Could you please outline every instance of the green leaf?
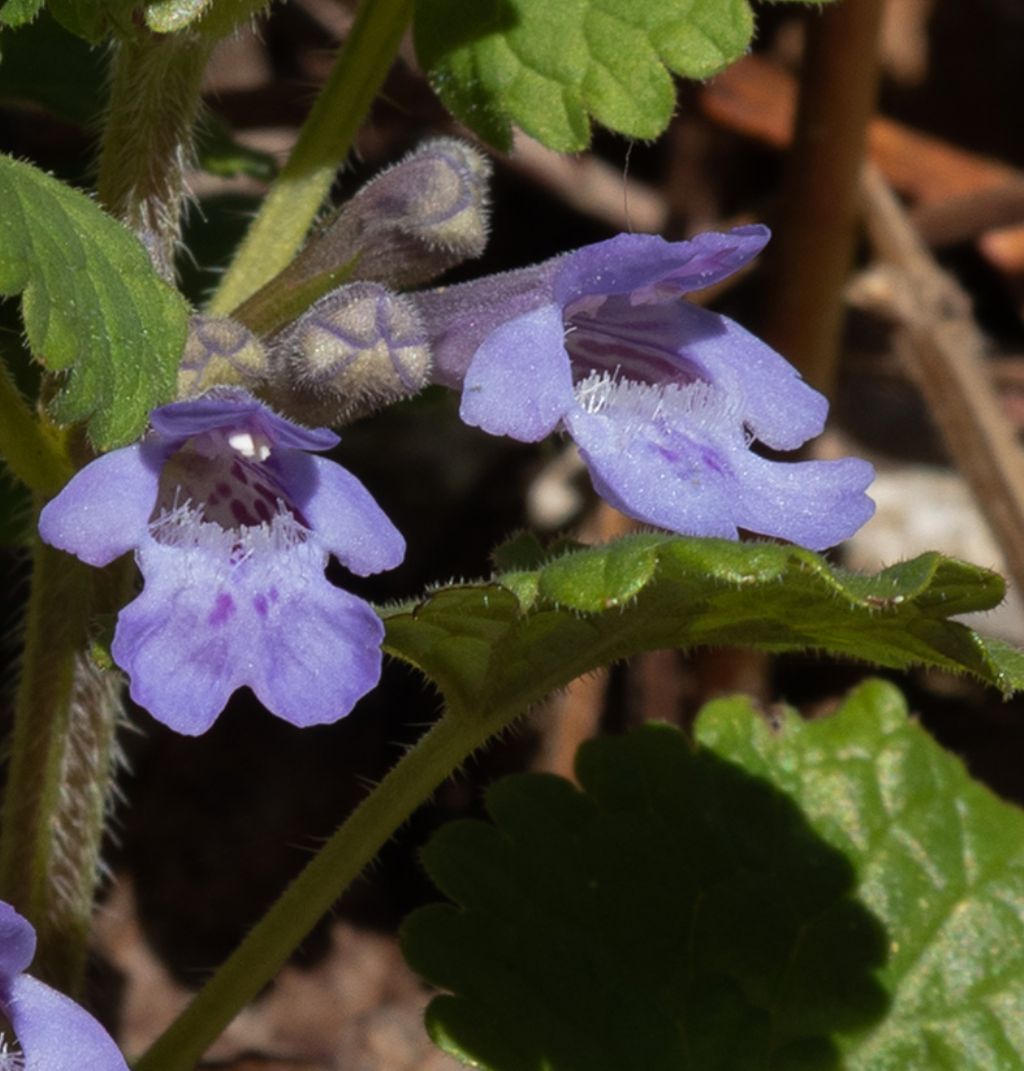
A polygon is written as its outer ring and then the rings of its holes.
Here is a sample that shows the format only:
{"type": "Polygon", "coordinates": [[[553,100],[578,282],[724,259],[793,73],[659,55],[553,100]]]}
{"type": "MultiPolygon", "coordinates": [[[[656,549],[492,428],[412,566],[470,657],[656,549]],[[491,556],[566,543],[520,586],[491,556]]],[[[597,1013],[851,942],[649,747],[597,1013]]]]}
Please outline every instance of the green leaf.
{"type": "Polygon", "coordinates": [[[183,298],[156,275],[139,241],[87,197],[26,164],[0,156],[0,295],[22,294],[22,316],[32,353],[52,371],[70,371],[54,404],[55,415],[64,422],[89,418],[89,435],[98,449],[107,449],[134,439],[144,430],[149,410],[172,397],[178,362],[184,346],[189,309],[183,298]]]}
{"type": "Polygon", "coordinates": [[[98,44],[114,31],[129,35],[134,32],[132,15],[138,0],[47,0],[48,9],[57,21],[72,33],[93,44],[98,44]]]}
{"type": "Polygon", "coordinates": [[[707,708],[696,732],[701,743],[755,777],[767,779],[801,805],[816,832],[847,857],[856,870],[859,900],[884,924],[889,956],[878,977],[893,1001],[888,1016],[873,1029],[844,1038],[841,1045],[848,1071],[871,1071],[888,1067],[924,1071],[967,1071],[995,1068],[1006,1071],[1024,1068],[1024,812],[1001,801],[967,775],[961,762],[941,749],[908,715],[904,699],[892,685],[874,680],[856,690],[835,717],[806,724],[790,712],[777,733],[752,714],[746,702],[716,703],[707,708]]]}
{"type": "Polygon", "coordinates": [[[657,137],[666,128],[675,108],[675,91],[670,71],[688,78],[707,78],[741,56],[749,47],[755,21],[747,0],[472,0],[418,0],[413,27],[417,52],[436,92],[454,114],[492,144],[507,151],[511,147],[513,123],[552,148],[567,152],[583,151],[589,144],[591,118],[624,135],[647,139],[657,137]]]}
{"type": "Polygon", "coordinates": [[[1024,656],[1003,644],[983,639],[950,616],[995,607],[1005,595],[1003,579],[992,572],[931,553],[866,577],[830,567],[819,555],[791,546],[645,534],[628,537],[606,546],[567,553],[536,567],[537,549],[522,541],[509,547],[503,557],[532,565],[500,574],[492,582],[440,588],[420,603],[386,610],[387,650],[421,669],[440,687],[452,708],[474,716],[517,712],[588,670],[645,650],[735,644],[777,652],[816,649],[897,668],[920,664],[973,675],[1008,692],[1024,685],[1024,656]]]}
{"type": "Polygon", "coordinates": [[[0,26],[18,27],[33,20],[38,15],[45,5],[46,0],[5,0],[0,9],[0,26]]]}
{"type": "Polygon", "coordinates": [[[413,967],[452,995],[435,998],[427,1012],[428,1030],[440,1048],[486,1071],[884,1071],[1014,1071],[1024,1066],[1024,813],[993,798],[909,718],[902,697],[890,684],[873,680],[857,689],[833,717],[806,724],[791,710],[771,725],[742,697],[706,706],[696,723],[697,750],[669,726],[649,725],[627,737],[598,739],[583,746],[576,761],[582,793],[562,779],[534,773],[505,779],[487,792],[492,824],[467,820],[446,825],[428,844],[423,859],[437,886],[459,906],[435,905],[412,914],[403,929],[403,950],[413,967]]]}
{"type": "Polygon", "coordinates": [[[145,4],[145,21],[148,28],[156,33],[166,33],[180,30],[201,17],[210,6],[212,0],[152,0],[145,4]]]}
{"type": "Polygon", "coordinates": [[[209,38],[218,39],[234,31],[259,15],[270,6],[272,0],[150,0],[145,5],[145,24],[151,30],[161,33],[180,31],[186,28],[196,29],[209,38]]]}

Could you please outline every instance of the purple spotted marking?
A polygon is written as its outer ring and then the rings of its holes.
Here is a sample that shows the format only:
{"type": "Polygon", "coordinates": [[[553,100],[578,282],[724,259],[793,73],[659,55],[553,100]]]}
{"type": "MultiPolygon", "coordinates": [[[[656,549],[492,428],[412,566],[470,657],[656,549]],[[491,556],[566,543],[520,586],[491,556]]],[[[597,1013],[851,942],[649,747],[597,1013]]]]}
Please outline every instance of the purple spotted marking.
{"type": "Polygon", "coordinates": [[[260,522],[249,510],[247,504],[236,498],[231,500],[229,508],[232,516],[238,525],[253,527],[257,526],[260,522]]]}
{"type": "Polygon", "coordinates": [[[253,599],[253,606],[257,613],[262,618],[266,618],[268,611],[268,601],[265,595],[261,593],[256,595],[253,599]]]}
{"type": "Polygon", "coordinates": [[[221,592],[216,597],[213,608],[208,618],[208,624],[212,626],[220,626],[226,624],[234,614],[235,610],[235,604],[233,598],[227,592],[221,592]]]}
{"type": "Polygon", "coordinates": [[[258,482],[253,485],[253,491],[267,502],[276,507],[277,503],[281,497],[280,492],[258,482]]]}

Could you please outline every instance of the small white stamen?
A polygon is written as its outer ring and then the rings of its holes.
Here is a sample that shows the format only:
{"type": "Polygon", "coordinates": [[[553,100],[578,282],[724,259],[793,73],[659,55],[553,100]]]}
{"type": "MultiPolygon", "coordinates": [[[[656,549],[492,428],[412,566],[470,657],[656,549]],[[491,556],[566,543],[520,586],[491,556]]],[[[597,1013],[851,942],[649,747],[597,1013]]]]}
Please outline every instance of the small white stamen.
{"type": "Polygon", "coordinates": [[[24,1057],[19,1049],[10,1047],[2,1032],[0,1032],[0,1071],[23,1071],[24,1067],[24,1057]]]}
{"type": "Polygon", "coordinates": [[[238,431],[229,436],[227,440],[229,446],[244,457],[262,462],[270,456],[271,450],[269,441],[261,436],[255,437],[248,431],[238,431]]]}

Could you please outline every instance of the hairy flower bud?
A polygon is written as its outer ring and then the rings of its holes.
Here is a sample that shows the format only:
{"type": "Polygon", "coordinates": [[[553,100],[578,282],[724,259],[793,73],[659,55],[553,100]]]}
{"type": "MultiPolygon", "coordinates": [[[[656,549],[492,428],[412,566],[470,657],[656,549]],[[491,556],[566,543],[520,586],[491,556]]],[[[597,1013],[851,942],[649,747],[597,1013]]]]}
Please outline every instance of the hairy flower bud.
{"type": "Polygon", "coordinates": [[[389,169],[377,175],[341,208],[319,237],[313,240],[294,262],[304,276],[312,276],[353,260],[352,279],[373,281],[397,288],[413,286],[433,279],[452,266],[482,254],[488,235],[488,185],[491,172],[490,162],[467,143],[450,137],[426,142],[389,169]]]}
{"type": "Polygon", "coordinates": [[[270,358],[273,373],[270,385],[261,393],[282,411],[308,422],[335,424],[349,420],[423,389],[431,372],[430,351],[412,300],[392,293],[376,283],[363,282],[342,287],[321,298],[304,315],[272,339],[270,358]]]}
{"type": "Polygon", "coordinates": [[[264,381],[268,375],[267,356],[258,338],[244,326],[231,318],[196,315],[190,319],[188,336],[178,375],[178,396],[183,398],[196,396],[218,385],[251,387],[264,381]]]}

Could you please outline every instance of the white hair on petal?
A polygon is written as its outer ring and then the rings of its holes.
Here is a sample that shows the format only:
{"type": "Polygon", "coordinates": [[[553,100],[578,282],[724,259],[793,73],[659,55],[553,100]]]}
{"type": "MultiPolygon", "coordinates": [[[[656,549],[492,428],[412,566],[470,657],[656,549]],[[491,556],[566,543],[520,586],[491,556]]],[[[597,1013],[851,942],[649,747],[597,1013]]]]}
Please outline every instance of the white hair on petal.
{"type": "Polygon", "coordinates": [[[309,536],[309,530],[299,522],[292,511],[279,499],[276,513],[269,522],[227,529],[216,523],[205,520],[202,506],[193,506],[190,499],[166,510],[150,524],[150,533],[155,541],[161,545],[185,550],[196,549],[235,565],[251,557],[286,552],[306,543],[309,536]]]}
{"type": "MultiPolygon", "coordinates": [[[[624,435],[630,436],[638,430],[656,421],[672,421],[691,428],[721,433],[723,428],[742,427],[739,407],[731,396],[716,385],[700,381],[687,384],[667,383],[645,383],[622,377],[617,371],[596,371],[575,385],[576,400],[588,414],[614,416],[624,435]]],[[[750,442],[746,431],[743,436],[750,442]]]]}

